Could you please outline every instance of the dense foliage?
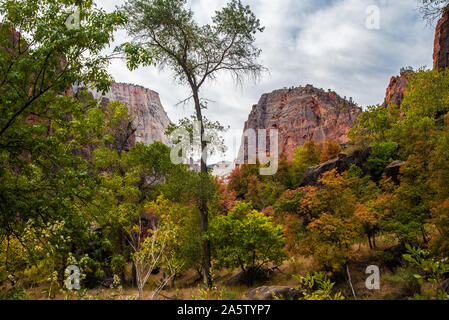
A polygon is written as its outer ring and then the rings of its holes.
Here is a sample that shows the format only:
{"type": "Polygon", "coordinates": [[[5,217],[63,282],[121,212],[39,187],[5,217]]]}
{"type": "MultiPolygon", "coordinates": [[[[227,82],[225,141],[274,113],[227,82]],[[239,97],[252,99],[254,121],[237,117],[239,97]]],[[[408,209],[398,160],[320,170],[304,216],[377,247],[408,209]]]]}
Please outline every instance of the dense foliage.
{"type": "MultiPolygon", "coordinates": [[[[111,80],[106,70],[110,59],[101,53],[112,43],[114,31],[123,25],[146,42],[123,44],[130,69],[153,63],[170,67],[181,82],[191,82],[202,131],[225,129],[220,124],[207,121],[201,114],[205,106],[199,99],[198,91],[203,81],[215,77],[215,71],[227,70],[239,78],[243,73],[257,75],[263,68],[255,62],[261,52],[254,45],[256,33],[263,30],[253,13],[239,1],[233,1],[215,16],[211,25],[198,26],[184,0],[129,1],[121,10],[130,13],[137,21],[129,21],[119,11],[108,13],[96,8],[93,1],[58,0],[0,0],[3,23],[0,27],[0,231],[0,299],[23,299],[36,288],[47,298],[72,297],[76,295],[65,287],[67,266],[80,267],[81,287],[85,289],[103,287],[120,288],[124,285],[138,288],[138,298],[145,298],[145,288],[152,287],[150,299],[157,299],[165,287],[172,286],[184,275],[206,275],[207,295],[211,293],[211,284],[224,276],[213,277],[212,271],[230,276],[235,269],[243,274],[239,281],[249,285],[268,280],[276,268],[296,266],[296,260],[309,259],[307,276],[297,277],[302,299],[343,299],[340,288],[349,284],[355,297],[348,267],[374,261],[391,272],[390,281],[405,284],[405,298],[424,299],[447,299],[449,242],[449,70],[434,71],[420,70],[412,74],[401,106],[374,106],[366,108],[350,133],[350,144],[344,148],[333,140],[320,143],[308,141],[291,155],[280,155],[278,172],[272,176],[260,176],[259,165],[241,165],[225,180],[214,179],[205,169],[200,174],[170,160],[170,147],[158,142],[148,145],[134,142],[135,123],[124,103],[114,102],[104,105],[91,97],[90,90],[107,91],[111,80]],[[307,169],[352,152],[370,150],[365,163],[323,173],[315,185],[300,186],[307,169]],[[79,9],[79,26],[69,27],[67,20],[76,5],[79,9]],[[398,166],[396,174],[386,170],[393,162],[398,166]]],[[[170,126],[169,131],[182,127],[193,133],[193,121],[183,118],[178,126],[170,126]]],[[[219,147],[224,140],[217,135],[216,142],[219,147]]],[[[444,2],[429,1],[440,6],[444,2]]]]}

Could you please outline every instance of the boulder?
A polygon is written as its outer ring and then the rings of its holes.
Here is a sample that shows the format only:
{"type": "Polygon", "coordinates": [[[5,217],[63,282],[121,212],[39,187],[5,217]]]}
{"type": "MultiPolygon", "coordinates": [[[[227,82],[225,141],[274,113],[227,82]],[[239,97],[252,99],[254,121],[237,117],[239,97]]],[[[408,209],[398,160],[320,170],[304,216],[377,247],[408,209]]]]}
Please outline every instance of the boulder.
{"type": "Polygon", "coordinates": [[[367,149],[359,150],[355,151],[349,155],[344,154],[340,154],[337,158],[316,166],[307,169],[300,183],[300,187],[310,186],[314,186],[318,185],[318,181],[323,175],[325,173],[335,169],[340,173],[342,173],[350,169],[353,164],[358,166],[363,170],[365,174],[368,174],[369,172],[367,161],[371,153],[371,148],[365,148],[367,149]]]}
{"type": "Polygon", "coordinates": [[[404,164],[406,162],[402,161],[395,161],[393,162],[387,166],[384,172],[385,176],[392,179],[395,184],[399,185],[400,183],[399,177],[401,168],[404,164]]]}

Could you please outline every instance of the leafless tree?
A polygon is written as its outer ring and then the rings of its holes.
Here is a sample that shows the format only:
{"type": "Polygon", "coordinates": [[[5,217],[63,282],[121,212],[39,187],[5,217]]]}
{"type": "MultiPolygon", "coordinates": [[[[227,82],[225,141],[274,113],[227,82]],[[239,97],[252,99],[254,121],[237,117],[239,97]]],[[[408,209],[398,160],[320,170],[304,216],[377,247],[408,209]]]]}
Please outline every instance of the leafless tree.
{"type": "Polygon", "coordinates": [[[444,11],[448,9],[449,4],[449,0],[419,0],[419,9],[424,19],[428,21],[429,23],[433,23],[434,22],[441,17],[441,15],[444,11]]]}
{"type": "Polygon", "coordinates": [[[146,228],[146,220],[139,216],[139,221],[129,233],[129,242],[133,251],[133,261],[136,272],[136,279],[138,290],[138,299],[143,300],[144,288],[149,278],[157,268],[164,266],[164,273],[162,278],[156,283],[156,287],[151,294],[150,299],[155,300],[164,288],[173,278],[179,269],[173,260],[169,251],[168,252],[167,244],[170,234],[167,229],[160,228],[155,218],[150,223],[150,228],[146,228]]]}

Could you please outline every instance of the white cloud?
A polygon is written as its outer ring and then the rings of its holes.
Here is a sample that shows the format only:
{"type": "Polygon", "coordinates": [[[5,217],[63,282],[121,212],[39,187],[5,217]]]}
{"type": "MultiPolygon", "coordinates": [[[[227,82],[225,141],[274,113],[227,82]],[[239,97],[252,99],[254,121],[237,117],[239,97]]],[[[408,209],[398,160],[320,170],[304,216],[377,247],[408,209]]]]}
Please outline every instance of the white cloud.
{"type": "MultiPolygon", "coordinates": [[[[248,3],[266,28],[265,32],[258,36],[257,43],[263,51],[261,62],[270,69],[270,73],[265,75],[258,84],[247,83],[237,88],[231,78],[223,75],[216,81],[209,84],[202,92],[204,97],[216,101],[210,104],[206,115],[212,120],[219,120],[222,124],[232,126],[225,143],[231,148],[235,138],[238,145],[243,126],[253,105],[257,103],[261,94],[285,87],[312,84],[318,88],[331,89],[343,96],[351,97],[362,106],[381,103],[391,76],[398,74],[401,67],[406,66],[420,67],[425,65],[432,66],[432,60],[434,29],[427,26],[420,18],[416,9],[416,2],[408,0],[262,0],[249,0],[243,2],[248,3]],[[368,5],[377,5],[380,9],[380,30],[369,30],[365,27],[366,9],[368,5]]],[[[175,121],[192,113],[192,106],[175,106],[177,102],[188,96],[188,89],[174,82],[169,71],[160,72],[154,68],[143,68],[133,72],[128,71],[123,62],[115,61],[109,69],[116,81],[133,83],[145,86],[160,93],[162,102],[170,118],[175,121]]],[[[196,19],[201,23],[208,23],[214,12],[226,4],[227,0],[190,0],[196,19]]],[[[117,0],[97,0],[98,4],[107,10],[111,10],[125,1],[117,0]]],[[[117,44],[126,39],[125,32],[118,32],[116,39],[117,44]]],[[[228,154],[226,160],[232,160],[235,154],[228,154]]]]}

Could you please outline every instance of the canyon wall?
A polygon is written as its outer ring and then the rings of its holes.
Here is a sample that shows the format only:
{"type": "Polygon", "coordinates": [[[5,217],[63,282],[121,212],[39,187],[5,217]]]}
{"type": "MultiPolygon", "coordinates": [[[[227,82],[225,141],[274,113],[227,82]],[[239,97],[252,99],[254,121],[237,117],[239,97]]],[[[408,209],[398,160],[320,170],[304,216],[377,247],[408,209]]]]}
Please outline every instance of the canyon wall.
{"type": "Polygon", "coordinates": [[[142,142],[148,145],[159,141],[169,146],[169,140],[165,133],[167,126],[171,123],[161,103],[158,93],[143,87],[139,86],[121,83],[112,83],[109,92],[103,96],[97,92],[92,92],[95,98],[102,99],[102,104],[106,104],[110,101],[120,101],[127,105],[130,113],[134,120],[134,124],[136,128],[135,137],[135,142],[142,142]]]}
{"type": "Polygon", "coordinates": [[[403,101],[405,92],[408,88],[408,83],[413,72],[412,70],[401,70],[400,75],[392,77],[389,85],[386,92],[386,98],[385,96],[384,106],[387,107],[391,105],[395,105],[399,108],[401,106],[403,101]]]}
{"type": "MultiPolygon", "coordinates": [[[[347,134],[361,112],[360,108],[355,104],[340,97],[335,92],[314,88],[311,84],[307,86],[273,91],[272,93],[262,95],[258,104],[253,106],[248,119],[245,124],[244,129],[277,129],[279,133],[279,152],[284,154],[292,160],[294,150],[308,141],[323,142],[327,140],[334,140],[340,143],[345,143],[349,141],[347,134]]],[[[247,140],[243,138],[238,157],[239,164],[248,159],[248,143],[244,143],[247,140]]],[[[267,152],[270,146],[267,142],[267,152]]]]}
{"type": "MultiPolygon", "coordinates": [[[[438,22],[436,27],[434,44],[433,67],[436,70],[441,70],[449,67],[449,6],[443,13],[441,18],[438,22]]],[[[392,77],[389,85],[387,89],[384,106],[395,105],[400,107],[404,98],[404,94],[408,87],[408,83],[413,72],[413,71],[407,69],[403,69],[398,77],[392,77]]]]}
{"type": "Polygon", "coordinates": [[[439,70],[449,67],[449,5],[443,13],[442,17],[439,21],[437,25],[435,34],[434,51],[433,59],[434,63],[434,69],[439,70]]]}

